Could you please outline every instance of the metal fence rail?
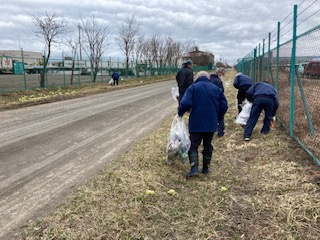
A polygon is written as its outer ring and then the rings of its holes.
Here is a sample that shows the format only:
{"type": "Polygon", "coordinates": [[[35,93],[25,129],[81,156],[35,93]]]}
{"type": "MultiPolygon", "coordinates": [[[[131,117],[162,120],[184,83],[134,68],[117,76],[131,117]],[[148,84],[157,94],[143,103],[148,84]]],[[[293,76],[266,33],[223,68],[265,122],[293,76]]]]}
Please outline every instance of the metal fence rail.
{"type": "MultiPolygon", "coordinates": [[[[314,2],[305,7],[298,5],[302,9],[299,15],[297,5],[294,5],[293,12],[286,19],[289,23],[283,23],[284,26],[279,22],[274,34],[269,33],[267,41],[263,40],[256,48],[239,61],[235,67],[237,70],[247,74],[256,82],[267,80],[273,84],[277,89],[280,103],[280,107],[277,113],[277,118],[283,125],[294,139],[305,149],[318,165],[320,165],[320,70],[320,24],[298,35],[297,34],[297,26],[313,18],[319,17],[320,8],[317,4],[311,7],[314,2]],[[309,13],[309,17],[303,17],[301,13],[306,13],[311,8],[313,12],[309,13]],[[292,34],[290,38],[287,36],[289,32],[292,34]],[[286,41],[281,43],[282,38],[286,41]],[[290,23],[291,28],[287,30],[290,23]],[[291,21],[289,17],[292,16],[291,21]]],[[[302,2],[308,4],[307,0],[302,2]]]]}

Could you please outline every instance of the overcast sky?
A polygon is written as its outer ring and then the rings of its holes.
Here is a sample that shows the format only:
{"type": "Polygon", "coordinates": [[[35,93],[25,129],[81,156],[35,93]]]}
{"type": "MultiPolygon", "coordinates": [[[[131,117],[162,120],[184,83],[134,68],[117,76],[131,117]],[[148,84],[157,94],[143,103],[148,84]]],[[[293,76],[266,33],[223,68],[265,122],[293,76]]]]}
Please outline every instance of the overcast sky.
{"type": "MultiPolygon", "coordinates": [[[[268,39],[268,32],[276,33],[277,22],[282,22],[283,27],[292,27],[293,9],[296,3],[298,7],[298,13],[303,11],[298,19],[302,22],[298,27],[298,33],[316,26],[320,23],[319,2],[315,0],[225,0],[216,1],[211,0],[94,0],[1,0],[0,31],[0,50],[17,50],[21,48],[26,51],[44,51],[44,42],[32,36],[32,16],[42,16],[46,13],[64,18],[68,23],[69,28],[77,30],[77,25],[80,21],[80,17],[84,19],[93,15],[109,26],[110,36],[117,34],[119,26],[126,18],[135,14],[137,19],[142,23],[139,33],[148,38],[155,34],[162,36],[170,34],[175,41],[183,42],[194,41],[202,51],[208,51],[214,54],[216,61],[223,60],[232,65],[251,51],[264,39],[268,39]],[[305,19],[312,14],[315,14],[309,19],[305,19]]],[[[103,56],[123,56],[112,36],[110,43],[103,56]]],[[[61,55],[61,47],[52,49],[56,55],[61,55]]],[[[287,35],[292,37],[292,32],[287,35]]]]}

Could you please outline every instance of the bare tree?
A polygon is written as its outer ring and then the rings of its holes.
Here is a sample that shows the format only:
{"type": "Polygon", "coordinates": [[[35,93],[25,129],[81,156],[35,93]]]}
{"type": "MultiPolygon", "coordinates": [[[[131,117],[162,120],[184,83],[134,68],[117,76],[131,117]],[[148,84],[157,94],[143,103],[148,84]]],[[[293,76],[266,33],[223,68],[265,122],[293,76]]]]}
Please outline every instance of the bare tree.
{"type": "Polygon", "coordinates": [[[73,84],[73,80],[75,65],[75,60],[77,52],[79,46],[79,42],[78,39],[74,39],[71,37],[67,40],[66,41],[66,45],[69,50],[71,56],[70,57],[72,61],[72,63],[71,70],[72,68],[70,82],[71,86],[73,84]]]}
{"type": "Polygon", "coordinates": [[[47,12],[45,16],[38,17],[36,16],[32,16],[34,24],[34,27],[33,32],[35,36],[45,41],[45,51],[46,56],[44,56],[43,66],[43,70],[40,73],[41,78],[40,79],[40,87],[45,87],[45,72],[51,53],[51,48],[53,44],[58,43],[60,37],[64,35],[67,31],[67,26],[66,21],[62,18],[58,18],[54,15],[49,16],[47,12]]]}
{"type": "Polygon", "coordinates": [[[133,51],[135,46],[136,38],[136,36],[141,25],[141,22],[137,21],[137,20],[134,13],[132,16],[127,18],[125,22],[120,26],[117,38],[117,43],[119,46],[121,51],[122,51],[126,58],[126,77],[128,76],[129,66],[129,60],[131,55],[133,55],[133,51]]]}
{"type": "Polygon", "coordinates": [[[95,82],[96,80],[97,74],[99,70],[99,65],[101,58],[104,53],[104,51],[108,45],[108,41],[109,33],[108,25],[103,24],[99,24],[93,15],[92,18],[85,20],[81,19],[81,26],[83,38],[84,40],[82,45],[84,45],[84,50],[89,57],[93,79],[92,81],[95,82]]]}

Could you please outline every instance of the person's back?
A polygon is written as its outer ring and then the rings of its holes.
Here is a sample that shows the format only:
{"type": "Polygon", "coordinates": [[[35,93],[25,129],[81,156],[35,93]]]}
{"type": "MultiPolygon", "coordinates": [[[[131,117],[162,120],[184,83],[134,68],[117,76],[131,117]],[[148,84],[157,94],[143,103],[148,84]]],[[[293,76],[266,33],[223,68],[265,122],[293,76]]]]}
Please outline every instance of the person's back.
{"type": "Polygon", "coordinates": [[[269,83],[263,82],[258,82],[252,87],[248,89],[246,93],[247,95],[247,99],[251,102],[254,97],[263,96],[268,96],[273,98],[276,99],[277,94],[277,90],[271,85],[269,83]]]}
{"type": "Polygon", "coordinates": [[[190,111],[189,122],[189,130],[191,145],[188,153],[191,169],[186,175],[186,177],[191,177],[199,175],[198,164],[199,160],[198,151],[199,146],[202,141],[203,147],[202,153],[203,157],[202,174],[209,174],[209,166],[211,161],[213,148],[212,143],[214,132],[216,132],[218,123],[223,117],[228,108],[227,101],[222,90],[217,86],[209,81],[210,76],[206,71],[201,71],[196,75],[196,80],[186,91],[179,104],[178,111],[179,118],[180,116],[181,118],[186,111],[190,111]]]}
{"type": "Polygon", "coordinates": [[[242,87],[247,85],[251,86],[252,85],[252,81],[250,77],[249,76],[242,73],[239,73],[235,78],[233,84],[234,87],[238,89],[242,87]]]}
{"type": "Polygon", "coordinates": [[[193,61],[189,60],[184,63],[182,68],[178,71],[176,75],[176,79],[179,90],[179,95],[178,100],[179,102],[182,98],[186,90],[193,82],[193,77],[192,62],[193,61]]]}
{"type": "Polygon", "coordinates": [[[216,85],[224,91],[224,89],[222,81],[219,76],[218,74],[211,74],[210,76],[210,80],[209,78],[210,82],[211,82],[216,85]]]}
{"type": "Polygon", "coordinates": [[[115,72],[112,74],[112,78],[115,80],[119,79],[120,76],[118,72],[115,72]]]}
{"type": "Polygon", "coordinates": [[[252,85],[252,81],[250,77],[244,74],[239,72],[234,79],[233,85],[237,90],[238,88],[237,98],[238,112],[239,114],[242,110],[242,107],[246,98],[246,92],[252,85]]]}
{"type": "Polygon", "coordinates": [[[252,106],[247,124],[244,131],[244,140],[249,142],[253,130],[263,109],[265,113],[262,129],[260,131],[261,134],[268,134],[270,131],[270,127],[273,116],[275,116],[277,110],[279,106],[279,101],[277,95],[277,90],[270,84],[266,82],[258,82],[250,87],[246,92],[248,101],[252,102],[252,106]]]}
{"type": "Polygon", "coordinates": [[[185,96],[181,100],[178,113],[182,116],[185,111],[191,110],[189,118],[189,131],[194,132],[217,132],[217,127],[218,121],[220,121],[228,108],[226,99],[224,95],[222,90],[217,85],[213,84],[205,77],[200,77],[190,86],[186,92],[185,96]]]}

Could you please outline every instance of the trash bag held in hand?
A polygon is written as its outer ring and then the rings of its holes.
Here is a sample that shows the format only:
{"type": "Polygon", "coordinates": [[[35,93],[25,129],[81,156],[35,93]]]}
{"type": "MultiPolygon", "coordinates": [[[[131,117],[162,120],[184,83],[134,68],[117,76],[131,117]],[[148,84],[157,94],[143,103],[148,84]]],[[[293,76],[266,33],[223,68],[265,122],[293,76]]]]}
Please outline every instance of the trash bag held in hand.
{"type": "Polygon", "coordinates": [[[177,101],[179,97],[179,89],[176,85],[176,87],[172,87],[171,90],[172,95],[173,99],[177,101]]]}
{"type": "Polygon", "coordinates": [[[242,106],[242,111],[237,115],[235,123],[241,125],[246,125],[250,115],[252,104],[252,103],[246,100],[244,103],[243,108],[242,106]]]}
{"type": "Polygon", "coordinates": [[[188,160],[188,152],[190,148],[191,142],[189,138],[189,134],[187,130],[186,126],[182,118],[177,115],[176,115],[173,120],[171,125],[170,134],[166,151],[166,159],[167,163],[171,164],[172,163],[179,157],[183,164],[184,163],[188,160]]]}

